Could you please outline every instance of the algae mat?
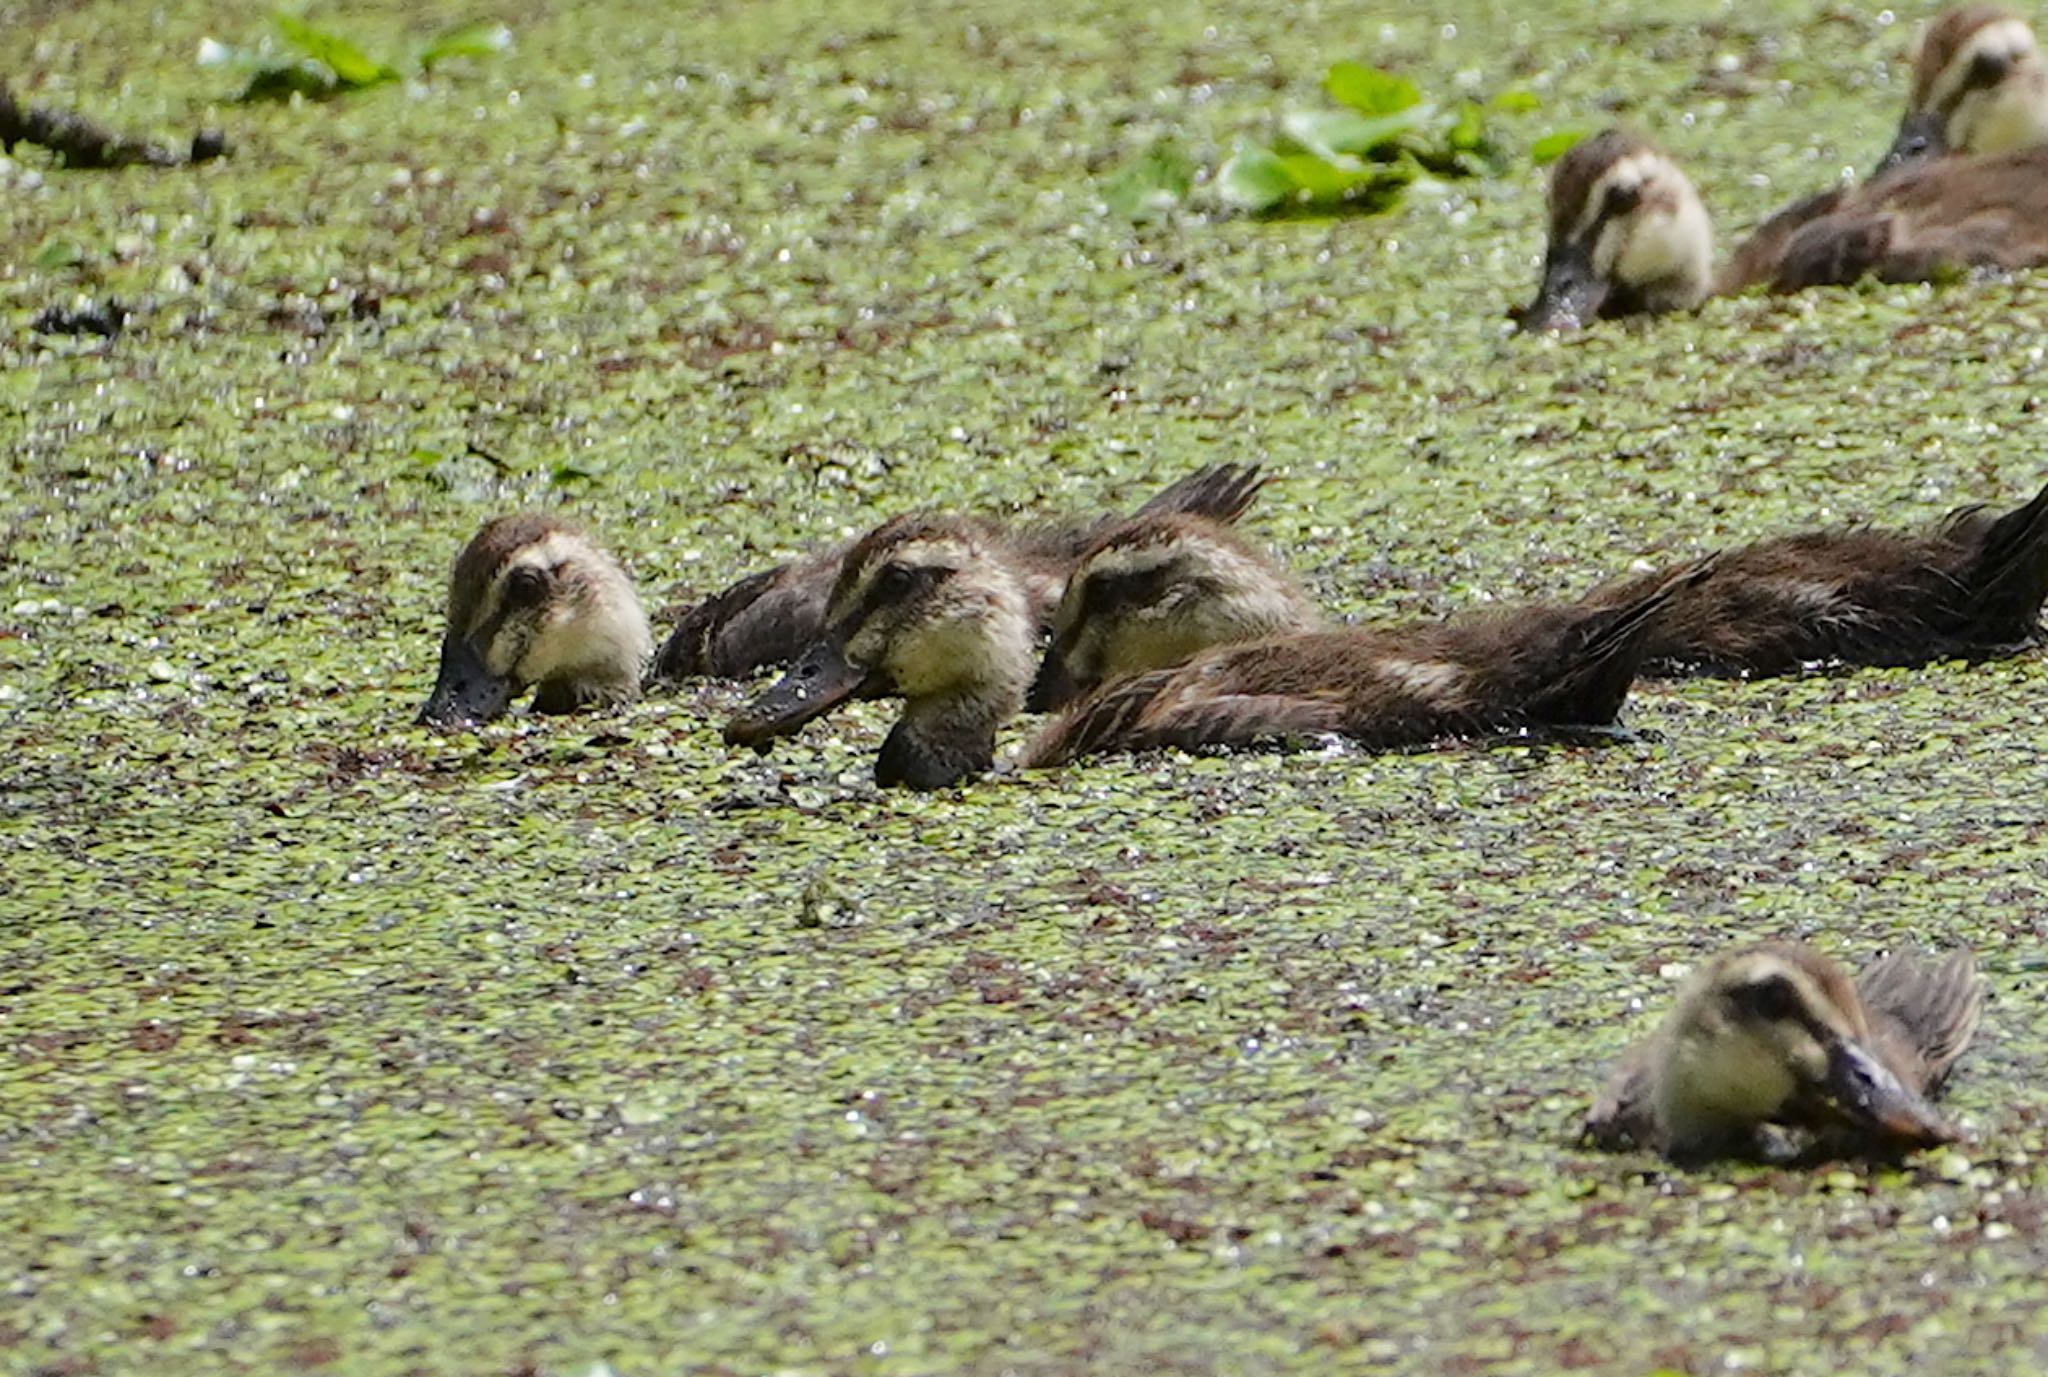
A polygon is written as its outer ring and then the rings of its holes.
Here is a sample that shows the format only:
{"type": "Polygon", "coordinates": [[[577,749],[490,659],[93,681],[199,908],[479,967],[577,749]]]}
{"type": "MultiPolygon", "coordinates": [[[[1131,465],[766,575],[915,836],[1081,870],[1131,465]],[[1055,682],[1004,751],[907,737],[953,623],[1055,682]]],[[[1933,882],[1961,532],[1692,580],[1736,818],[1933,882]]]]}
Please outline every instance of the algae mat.
{"type": "MultiPolygon", "coordinates": [[[[863,709],[756,760],[717,743],[737,686],[697,687],[615,713],[439,738],[408,725],[431,677],[445,564],[482,518],[518,504],[557,505],[597,527],[668,610],[769,559],[918,503],[1026,512],[1118,508],[1200,463],[1258,460],[1282,476],[1251,519],[1346,614],[1411,615],[1578,588],[1632,563],[1827,521],[1922,522],[1961,502],[2019,500],[2048,478],[2041,277],[1718,303],[1698,317],[1536,343],[1504,333],[1541,256],[1538,170],[1421,194],[1395,216],[1260,222],[1190,211],[1139,227],[1101,213],[1100,183],[1168,135],[1210,166],[1349,56],[1404,70],[1433,93],[1533,91],[1540,106],[1494,120],[1508,146],[1625,117],[1687,158],[1727,233],[1882,151],[1905,87],[1898,59],[1918,10],[1668,3],[1400,7],[750,3],[506,10],[518,46],[500,59],[322,106],[230,106],[225,76],[190,61],[201,38],[261,20],[211,7],[4,0],[5,67],[22,94],[165,135],[223,123],[235,156],[180,172],[65,173],[26,149],[0,165],[0,846],[0,1369],[30,1372],[668,1373],[2006,1373],[2048,1356],[2043,877],[2042,661],[1642,690],[1630,742],[1608,748],[1120,760],[931,797],[879,796],[867,776],[887,712],[863,709]],[[1851,959],[1904,940],[1977,947],[1996,998],[1950,1101],[1974,1140],[1894,1167],[1675,1170],[1570,1144],[1598,1071],[1671,992],[1671,971],[1728,940],[1802,934],[1851,959]],[[114,341],[33,333],[40,312],[116,296],[135,314],[114,341]]],[[[474,12],[384,4],[345,17],[374,46],[474,12]]]]}

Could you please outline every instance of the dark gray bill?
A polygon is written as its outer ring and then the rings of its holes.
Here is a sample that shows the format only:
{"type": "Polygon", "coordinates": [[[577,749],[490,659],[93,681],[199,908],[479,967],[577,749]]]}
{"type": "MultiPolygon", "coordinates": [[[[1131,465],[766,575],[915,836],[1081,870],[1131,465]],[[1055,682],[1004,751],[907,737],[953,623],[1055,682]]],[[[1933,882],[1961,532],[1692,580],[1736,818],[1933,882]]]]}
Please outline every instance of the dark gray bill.
{"type": "Polygon", "coordinates": [[[1608,294],[1607,284],[1597,274],[1589,253],[1575,243],[1554,244],[1547,255],[1543,279],[1534,302],[1519,317],[1519,327],[1524,332],[1577,329],[1596,317],[1608,294]]]}
{"type": "Polygon", "coordinates": [[[1908,113],[1902,121],[1893,143],[1873,171],[1873,179],[1899,168],[1939,157],[1947,152],[1941,117],[1931,112],[1908,113]]]}
{"type": "Polygon", "coordinates": [[[504,714],[520,688],[512,679],[492,673],[482,657],[468,641],[451,632],[443,639],[437,683],[417,718],[421,723],[443,727],[480,723],[504,714]]]}
{"type": "Polygon", "coordinates": [[[1853,1124],[1903,1145],[1930,1146],[1954,1141],[1955,1129],[1916,1091],[1906,1086],[1868,1050],[1853,1042],[1841,1042],[1832,1050],[1824,1092],[1831,1103],[1853,1124]]]}
{"type": "Polygon", "coordinates": [[[794,734],[810,721],[868,688],[871,675],[846,661],[843,636],[829,633],[811,645],[781,679],[739,710],[727,724],[723,733],[726,743],[764,750],[774,738],[794,734]]]}

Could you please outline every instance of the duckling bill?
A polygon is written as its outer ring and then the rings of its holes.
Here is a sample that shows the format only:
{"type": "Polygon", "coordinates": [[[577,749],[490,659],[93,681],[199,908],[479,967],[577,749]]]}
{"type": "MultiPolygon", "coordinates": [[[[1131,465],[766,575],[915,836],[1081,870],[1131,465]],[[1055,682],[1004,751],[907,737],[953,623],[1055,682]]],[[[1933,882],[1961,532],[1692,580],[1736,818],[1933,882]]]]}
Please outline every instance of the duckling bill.
{"type": "Polygon", "coordinates": [[[1585,1122],[1586,1137],[1607,1148],[1651,1147],[1682,1161],[1725,1155],[1771,1155],[1787,1130],[1814,1146],[1850,1151],[1888,1151],[1941,1145],[1958,1133],[1929,1101],[1971,1040],[1980,1018],[1984,986],[1967,951],[1936,962],[1897,953],[1873,963],[1852,981],[1836,963],[1803,943],[1769,943],[1719,955],[1689,980],[1656,1033],[1625,1056],[1585,1122]]]}
{"type": "Polygon", "coordinates": [[[533,710],[556,714],[588,705],[632,701],[653,648],[651,632],[631,581],[615,560],[578,529],[543,513],[518,513],[489,521],[461,551],[451,571],[445,631],[436,683],[418,718],[439,727],[481,723],[502,715],[525,689],[534,689],[533,710]]]}

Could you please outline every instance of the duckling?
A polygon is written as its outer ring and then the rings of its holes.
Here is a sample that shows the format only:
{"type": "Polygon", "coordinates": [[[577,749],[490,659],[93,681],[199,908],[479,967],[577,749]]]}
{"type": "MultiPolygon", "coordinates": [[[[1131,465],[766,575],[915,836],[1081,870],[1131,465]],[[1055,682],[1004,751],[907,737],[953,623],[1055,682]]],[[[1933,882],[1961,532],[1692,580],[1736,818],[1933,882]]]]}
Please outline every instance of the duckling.
{"type": "Polygon", "coordinates": [[[2022,17],[1998,5],[1972,3],[1953,7],[1936,18],[1921,34],[1912,57],[1913,77],[1908,106],[1893,144],[1876,169],[1879,175],[1906,164],[1947,152],[1990,156],[2048,144],[2048,70],[2031,27],[2022,17]]]}
{"type": "Polygon", "coordinates": [[[1771,1128],[1832,1135],[1847,1148],[1907,1148],[1946,1144],[1958,1134],[1928,1101],[1975,1035],[1985,991],[1968,952],[1957,952],[1937,964],[1895,953],[1868,966],[1853,982],[1835,962],[1803,944],[1769,943],[1721,954],[1689,980],[1658,1031],[1624,1057],[1584,1123],[1585,1137],[1607,1148],[1652,1147],[1680,1161],[1729,1154],[1774,1155],[1771,1128]]]}
{"type": "Polygon", "coordinates": [[[1021,708],[1033,667],[1046,597],[1034,595],[1026,562],[998,529],[970,518],[912,515],[895,518],[865,535],[846,552],[827,602],[821,632],[782,679],[736,713],[724,730],[727,743],[763,749],[852,697],[901,696],[906,706],[881,748],[875,771],[878,784],[928,790],[946,787],[991,769],[997,728],[1021,708]]]}
{"type": "Polygon", "coordinates": [[[449,586],[447,624],[436,682],[418,720],[444,727],[499,717],[524,688],[535,685],[534,711],[560,714],[591,704],[628,702],[638,696],[640,679],[653,650],[651,631],[631,580],[613,558],[578,529],[543,513],[517,513],[492,520],[467,544],[454,563],[449,586]]]}
{"type": "Polygon", "coordinates": [[[1696,309],[1713,289],[1711,221],[1695,187],[1674,161],[1639,136],[1611,128],[1574,144],[1553,166],[1548,197],[1549,231],[1543,277],[1535,300],[1517,316],[1522,332],[1575,329],[1595,319],[1696,309]]]}
{"type": "Polygon", "coordinates": [[[1020,762],[1027,767],[1058,766],[1092,754],[1166,747],[1235,746],[1306,734],[1339,733],[1371,749],[1397,749],[1455,736],[1607,726],[1613,722],[1635,676],[1644,638],[1669,601],[1713,572],[1710,560],[1674,575],[1627,606],[1598,608],[1542,606],[1469,614],[1433,625],[1377,630],[1347,629],[1273,638],[1206,650],[1180,666],[1109,681],[1044,730],[1026,749],[1020,762]]]}
{"type": "MultiPolygon", "coordinates": [[[[661,648],[652,678],[670,680],[701,676],[739,678],[791,660],[816,641],[825,623],[827,605],[854,541],[825,548],[795,562],[754,573],[689,609],[661,648]]],[[[1188,512],[1229,524],[1239,517],[1267,482],[1258,465],[1225,464],[1198,471],[1175,482],[1139,508],[1139,514],[1188,512]]],[[[1115,517],[1088,523],[1057,523],[1019,528],[1006,537],[1012,555],[1034,583],[1047,590],[1042,600],[1048,610],[1081,552],[1115,517]]],[[[984,521],[984,534],[993,539],[999,533],[994,522],[984,521]]]]}
{"type": "Polygon", "coordinates": [[[1890,282],[1928,281],[1973,268],[2013,270],[2048,263],[2048,146],[1995,156],[1939,158],[1906,165],[1862,185],[1823,192],[1775,215],[1713,273],[1711,223],[1691,183],[1672,160],[1635,136],[1612,130],[1579,143],[1560,160],[1552,180],[1550,241],[1538,295],[1517,317],[1522,332],[1575,329],[1593,319],[1694,309],[1710,295],[1732,295],[1761,283],[1777,294],[1850,283],[1868,275],[1890,282]]]}
{"type": "MultiPolygon", "coordinates": [[[[1985,659],[2010,654],[2039,642],[2039,614],[2048,590],[2048,486],[2028,503],[1998,515],[1978,505],[1953,512],[1922,534],[1849,529],[1800,533],[1722,552],[1714,579],[1675,590],[1644,639],[1644,673],[1774,677],[1818,665],[1911,666],[1948,658],[1985,659]]],[[[1609,582],[1587,595],[1587,606],[1626,607],[1669,582],[1670,571],[1654,571],[1609,582]]]]}
{"type": "Polygon", "coordinates": [[[1074,566],[1052,618],[1050,643],[1026,703],[1027,710],[1043,713],[1060,707],[1109,678],[1173,666],[1210,647],[1319,629],[1323,618],[1295,579],[1233,530],[1210,518],[1184,513],[1153,513],[1122,522],[1099,536],[1074,566]]]}

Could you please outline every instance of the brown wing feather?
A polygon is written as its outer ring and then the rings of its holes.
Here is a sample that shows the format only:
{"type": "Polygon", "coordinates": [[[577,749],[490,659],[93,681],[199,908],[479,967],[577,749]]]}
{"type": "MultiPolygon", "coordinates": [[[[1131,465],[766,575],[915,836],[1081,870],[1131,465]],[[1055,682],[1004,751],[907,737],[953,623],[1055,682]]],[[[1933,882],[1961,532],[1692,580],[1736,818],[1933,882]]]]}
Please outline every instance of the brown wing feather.
{"type": "Polygon", "coordinates": [[[1856,975],[1856,991],[1868,1016],[1879,1053],[1910,1084],[1927,1091],[1938,1086],[1971,1042],[1981,1017],[1985,985],[1968,950],[1958,950],[1937,962],[1916,951],[1892,952],[1880,958],[1856,975]]]}
{"type": "Polygon", "coordinates": [[[1759,284],[1771,282],[1776,276],[1787,242],[1806,226],[1835,211],[1848,193],[1848,187],[1838,187],[1805,198],[1773,214],[1737,247],[1717,277],[1714,292],[1718,295],[1733,294],[1759,284]]]}
{"type": "Polygon", "coordinates": [[[1344,730],[1342,702],[1307,694],[1270,693],[1192,692],[1183,667],[1128,676],[1102,686],[1049,725],[1024,751],[1021,762],[1027,767],[1053,767],[1093,754],[1173,747],[1240,746],[1287,735],[1344,730]]]}

